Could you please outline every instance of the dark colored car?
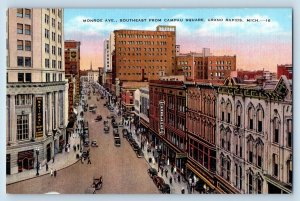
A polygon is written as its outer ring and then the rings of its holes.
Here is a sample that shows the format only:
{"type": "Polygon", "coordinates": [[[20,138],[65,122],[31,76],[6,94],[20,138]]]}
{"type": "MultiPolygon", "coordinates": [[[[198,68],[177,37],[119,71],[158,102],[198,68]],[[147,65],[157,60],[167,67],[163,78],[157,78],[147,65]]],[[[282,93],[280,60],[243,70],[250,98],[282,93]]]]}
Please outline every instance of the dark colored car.
{"type": "Polygon", "coordinates": [[[115,139],[120,139],[120,135],[117,133],[115,133],[114,136],[115,139]]]}
{"type": "Polygon", "coordinates": [[[87,138],[85,138],[83,145],[86,147],[88,147],[90,143],[89,139],[87,138]]]}
{"type": "Polygon", "coordinates": [[[113,122],[112,125],[113,128],[118,128],[118,123],[117,122],[113,122]]]}
{"type": "Polygon", "coordinates": [[[163,185],[165,184],[165,183],[163,178],[158,176],[154,176],[153,179],[154,184],[156,185],[159,190],[161,190],[163,185]]]}
{"type": "Polygon", "coordinates": [[[121,142],[120,138],[115,138],[114,141],[115,146],[120,147],[121,146],[121,142]]]}
{"type": "Polygon", "coordinates": [[[140,158],[144,157],[144,154],[142,150],[140,149],[139,148],[136,152],[137,157],[140,158]]]}
{"type": "Polygon", "coordinates": [[[128,133],[127,129],[123,129],[122,131],[124,139],[128,134],[128,133]]]}
{"type": "Polygon", "coordinates": [[[97,122],[102,120],[102,116],[100,115],[98,115],[95,119],[96,123],[97,122]]]}
{"type": "Polygon", "coordinates": [[[119,133],[118,129],[113,129],[113,133],[114,135],[119,133]]]}
{"type": "Polygon", "coordinates": [[[96,140],[92,140],[91,145],[93,147],[98,147],[97,141],[96,140]]]}
{"type": "Polygon", "coordinates": [[[161,186],[161,190],[163,194],[170,194],[170,188],[169,184],[164,184],[161,186]]]}
{"type": "Polygon", "coordinates": [[[156,169],[154,168],[149,168],[147,171],[151,178],[157,175],[158,173],[156,169]]]}

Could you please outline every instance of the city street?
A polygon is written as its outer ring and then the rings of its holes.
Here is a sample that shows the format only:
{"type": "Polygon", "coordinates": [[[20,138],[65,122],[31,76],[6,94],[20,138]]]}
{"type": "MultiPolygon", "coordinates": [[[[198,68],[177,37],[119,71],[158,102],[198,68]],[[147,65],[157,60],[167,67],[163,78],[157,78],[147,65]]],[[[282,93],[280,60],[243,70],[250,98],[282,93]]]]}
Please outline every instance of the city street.
{"type": "Polygon", "coordinates": [[[103,122],[110,113],[107,108],[102,106],[106,100],[104,99],[96,100],[96,96],[92,95],[90,100],[88,100],[88,105],[97,104],[96,115],[88,111],[84,113],[84,117],[89,123],[90,140],[97,140],[99,147],[90,147],[90,154],[91,164],[87,164],[87,159],[83,165],[80,161],[73,165],[58,172],[56,178],[52,177],[48,174],[44,176],[38,177],[9,185],[7,185],[7,193],[45,193],[49,192],[68,193],[84,193],[87,188],[90,187],[93,181],[93,177],[103,177],[103,185],[101,189],[95,192],[98,194],[105,193],[140,193],[144,194],[153,193],[159,193],[159,191],[154,184],[152,180],[147,173],[148,165],[146,161],[142,158],[138,158],[127,141],[121,137],[121,147],[115,147],[112,131],[112,127],[110,125],[110,133],[106,135],[103,131],[103,122]],[[94,120],[98,114],[102,114],[103,120],[96,123],[94,120]]]}

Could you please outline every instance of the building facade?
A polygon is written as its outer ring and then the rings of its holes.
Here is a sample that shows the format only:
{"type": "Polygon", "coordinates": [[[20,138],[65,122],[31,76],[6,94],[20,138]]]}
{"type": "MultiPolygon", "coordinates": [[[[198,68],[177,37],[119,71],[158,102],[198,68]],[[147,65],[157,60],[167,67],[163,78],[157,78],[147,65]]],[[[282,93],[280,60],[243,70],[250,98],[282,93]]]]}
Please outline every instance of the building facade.
{"type": "Polygon", "coordinates": [[[158,80],[161,75],[170,75],[174,74],[176,53],[175,49],[176,39],[176,26],[158,26],[155,31],[141,30],[114,30],[115,44],[116,77],[120,79],[120,81],[135,81],[158,80]]]}
{"type": "Polygon", "coordinates": [[[171,164],[173,164],[177,167],[178,171],[184,173],[187,153],[186,155],[186,135],[185,131],[186,125],[186,91],[183,82],[177,81],[170,81],[154,80],[149,82],[149,99],[150,103],[149,112],[149,117],[150,121],[149,126],[150,141],[152,141],[157,149],[156,150],[158,153],[157,160],[162,161],[167,161],[171,164]]]}
{"type": "Polygon", "coordinates": [[[278,79],[283,75],[285,75],[288,79],[292,79],[293,77],[293,68],[292,64],[280,64],[282,65],[277,65],[277,79],[278,79]]]}
{"type": "Polygon", "coordinates": [[[292,109],[292,99],[291,82],[284,77],[277,81],[268,80],[262,85],[255,85],[251,86],[238,83],[236,79],[232,78],[228,78],[225,82],[224,86],[220,86],[218,90],[217,132],[216,133],[217,155],[217,162],[216,187],[220,192],[229,193],[245,193],[249,194],[256,193],[291,193],[292,175],[292,109]]]}
{"type": "MultiPolygon", "coordinates": [[[[139,126],[142,132],[146,134],[148,134],[149,128],[149,90],[148,85],[147,87],[143,87],[139,89],[140,91],[140,117],[139,126]]],[[[145,135],[145,138],[146,136],[149,142],[149,135],[145,135]]]]}
{"type": "Polygon", "coordinates": [[[39,152],[39,161],[43,164],[53,158],[61,151],[65,140],[66,116],[64,103],[67,98],[66,91],[64,56],[63,29],[63,9],[27,9],[20,8],[16,9],[8,9],[7,12],[8,21],[7,26],[7,81],[6,114],[7,123],[6,136],[7,145],[6,158],[6,174],[14,174],[35,168],[37,165],[37,149],[39,152]]]}

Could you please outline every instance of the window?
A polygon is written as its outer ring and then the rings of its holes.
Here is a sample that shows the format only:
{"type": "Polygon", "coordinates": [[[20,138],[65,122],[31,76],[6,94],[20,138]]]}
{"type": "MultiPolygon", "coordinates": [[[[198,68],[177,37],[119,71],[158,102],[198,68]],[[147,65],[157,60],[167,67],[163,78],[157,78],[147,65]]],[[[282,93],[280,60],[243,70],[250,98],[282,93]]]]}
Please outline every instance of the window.
{"type": "Polygon", "coordinates": [[[31,51],[31,41],[25,41],[25,50],[27,51],[31,51]]]}
{"type": "Polygon", "coordinates": [[[29,9],[25,9],[25,17],[30,18],[31,18],[31,10],[29,9]]]}
{"type": "Polygon", "coordinates": [[[272,163],[273,161],[273,176],[278,177],[278,172],[279,174],[278,170],[279,172],[278,165],[279,165],[278,162],[278,155],[277,154],[273,154],[272,159],[273,159],[272,163]]]}
{"type": "Polygon", "coordinates": [[[55,55],[56,55],[56,47],[54,46],[52,46],[52,54],[55,55]]]}
{"type": "Polygon", "coordinates": [[[50,82],[50,74],[48,73],[46,73],[46,82],[50,82]]]}
{"type": "Polygon", "coordinates": [[[56,19],[52,18],[52,27],[56,28],[55,27],[55,20],[56,19]]]}
{"type": "Polygon", "coordinates": [[[19,24],[18,22],[17,27],[17,33],[19,34],[23,34],[23,24],[19,24]]]}
{"type": "Polygon", "coordinates": [[[19,8],[21,9],[17,9],[17,17],[23,18],[23,9],[19,8]]]}
{"type": "Polygon", "coordinates": [[[49,15],[45,14],[45,23],[48,24],[49,24],[49,15]]]}
{"type": "Polygon", "coordinates": [[[257,143],[256,148],[257,161],[256,159],[257,166],[261,168],[262,166],[262,161],[263,147],[263,142],[262,144],[261,140],[257,143]]]}
{"type": "Polygon", "coordinates": [[[49,53],[49,44],[45,43],[45,52],[48,53],[49,53]]]}
{"type": "Polygon", "coordinates": [[[292,166],[292,160],[291,159],[287,161],[287,167],[288,173],[287,177],[288,175],[287,182],[290,184],[294,183],[293,182],[293,173],[292,168],[293,164],[292,166]]]}
{"type": "Polygon", "coordinates": [[[287,147],[292,147],[292,121],[293,120],[289,119],[287,121],[287,147]]]}
{"type": "Polygon", "coordinates": [[[20,105],[31,105],[32,103],[32,95],[28,94],[27,95],[23,94],[18,94],[20,95],[16,95],[15,101],[15,105],[19,106],[20,105]]]}
{"type": "Polygon", "coordinates": [[[263,110],[262,109],[258,109],[257,114],[257,130],[258,132],[262,132],[263,130],[263,110]]]}
{"type": "Polygon", "coordinates": [[[25,81],[27,82],[31,82],[31,73],[26,73],[25,76],[25,81]]]}
{"type": "Polygon", "coordinates": [[[227,159],[227,179],[226,177],[227,181],[230,181],[231,171],[231,163],[230,159],[227,159]]]}
{"type": "Polygon", "coordinates": [[[31,57],[25,57],[25,67],[31,67],[31,57]]]}
{"type": "Polygon", "coordinates": [[[62,67],[62,62],[60,61],[58,61],[58,68],[61,69],[62,67]]]}
{"type": "Polygon", "coordinates": [[[253,174],[251,171],[248,175],[248,193],[251,194],[253,193],[253,174]]]}
{"type": "Polygon", "coordinates": [[[223,177],[224,179],[225,175],[226,169],[225,165],[226,161],[225,157],[222,155],[221,156],[221,177],[223,177]]]}
{"type": "Polygon", "coordinates": [[[275,143],[279,143],[279,130],[280,128],[279,121],[278,117],[275,117],[273,121],[273,128],[274,126],[273,131],[273,142],[275,143]]]}
{"type": "Polygon", "coordinates": [[[253,109],[251,106],[248,110],[248,119],[249,123],[248,121],[248,127],[249,129],[253,129],[254,128],[253,121],[253,117],[254,119],[253,114],[253,109]]]}
{"type": "Polygon", "coordinates": [[[17,49],[19,50],[23,50],[23,40],[17,40],[17,49]]]}
{"type": "Polygon", "coordinates": [[[24,82],[24,73],[18,73],[18,82],[24,82]]]}
{"type": "Polygon", "coordinates": [[[61,43],[61,35],[58,34],[58,42],[61,43]]]}
{"type": "Polygon", "coordinates": [[[48,38],[49,40],[49,30],[47,29],[45,29],[45,38],[48,38]]]}
{"type": "Polygon", "coordinates": [[[52,32],[52,41],[55,41],[56,40],[56,36],[55,32],[52,32]]]}
{"type": "Polygon", "coordinates": [[[30,35],[31,33],[31,26],[29,25],[25,25],[25,33],[26,35],[30,35]]]}
{"type": "Polygon", "coordinates": [[[230,102],[226,105],[227,119],[227,123],[230,123],[231,121],[231,117],[232,107],[230,102]]]}
{"type": "Polygon", "coordinates": [[[29,139],[29,128],[28,115],[17,115],[17,140],[25,140],[29,139]]]}
{"type": "Polygon", "coordinates": [[[49,66],[49,59],[45,59],[45,67],[48,68],[49,68],[50,64],[49,66]]]}
{"type": "Polygon", "coordinates": [[[62,81],[62,73],[60,73],[59,76],[59,81],[62,81]]]}
{"type": "Polygon", "coordinates": [[[248,160],[251,164],[253,161],[253,140],[251,135],[250,138],[249,138],[247,143],[248,155],[248,160]]]}
{"type": "Polygon", "coordinates": [[[17,65],[20,66],[24,66],[24,57],[17,57],[17,65]]]}
{"type": "Polygon", "coordinates": [[[52,60],[52,68],[56,68],[56,60],[52,60]]]}
{"type": "Polygon", "coordinates": [[[241,111],[242,113],[241,105],[238,105],[236,109],[236,123],[237,127],[241,127],[241,111]]]}
{"type": "Polygon", "coordinates": [[[227,144],[227,150],[230,151],[231,151],[231,132],[232,131],[228,130],[226,132],[226,136],[227,140],[226,138],[227,144]]]}
{"type": "Polygon", "coordinates": [[[58,55],[61,56],[62,54],[61,48],[58,47],[58,55]]]}

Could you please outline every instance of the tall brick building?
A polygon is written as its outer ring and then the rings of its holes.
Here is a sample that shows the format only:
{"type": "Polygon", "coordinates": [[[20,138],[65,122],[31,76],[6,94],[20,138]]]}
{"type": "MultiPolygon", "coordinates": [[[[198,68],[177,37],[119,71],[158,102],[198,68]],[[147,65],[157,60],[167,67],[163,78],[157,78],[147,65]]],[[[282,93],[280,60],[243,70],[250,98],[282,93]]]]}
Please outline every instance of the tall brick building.
{"type": "Polygon", "coordinates": [[[73,113],[73,108],[75,104],[79,102],[79,98],[80,76],[80,42],[78,41],[72,40],[68,40],[64,42],[65,46],[65,75],[68,80],[69,86],[68,94],[69,96],[69,118],[73,113]],[[74,88],[75,90],[75,95],[74,92],[74,88]]]}
{"type": "Polygon", "coordinates": [[[115,59],[116,77],[120,79],[120,81],[135,81],[154,80],[158,80],[160,76],[174,74],[176,53],[175,49],[176,41],[176,26],[157,26],[156,31],[142,30],[114,30],[115,40],[115,59]]]}
{"type": "Polygon", "coordinates": [[[230,76],[231,72],[236,70],[236,56],[213,56],[208,48],[203,48],[203,53],[198,53],[192,52],[185,54],[178,54],[176,57],[176,69],[175,73],[178,75],[185,75],[187,79],[193,80],[198,79],[205,79],[212,80],[225,79],[230,76]]]}
{"type": "Polygon", "coordinates": [[[292,79],[293,75],[293,66],[290,64],[280,64],[282,65],[277,65],[277,79],[278,79],[283,75],[285,75],[288,79],[292,79]]]}

